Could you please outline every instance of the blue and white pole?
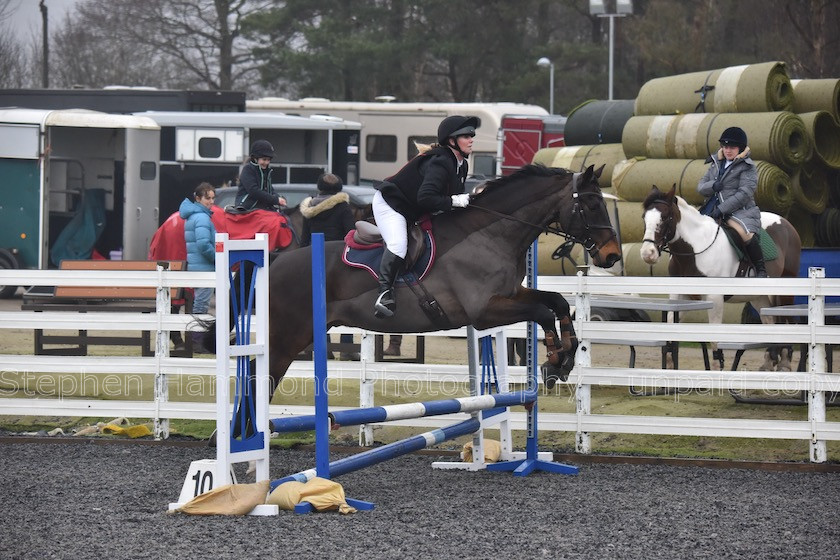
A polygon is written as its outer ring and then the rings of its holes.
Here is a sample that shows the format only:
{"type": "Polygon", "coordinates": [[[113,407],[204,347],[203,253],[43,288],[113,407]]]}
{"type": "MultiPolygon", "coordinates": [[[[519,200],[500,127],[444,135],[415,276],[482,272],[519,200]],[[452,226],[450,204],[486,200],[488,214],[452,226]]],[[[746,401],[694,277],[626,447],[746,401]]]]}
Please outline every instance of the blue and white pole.
{"type": "MultiPolygon", "coordinates": [[[[470,413],[504,407],[533,403],[537,398],[536,391],[520,391],[500,394],[491,394],[423,402],[336,411],[331,412],[329,416],[332,420],[333,428],[408,419],[458,413],[470,413]]],[[[318,414],[306,416],[294,417],[282,417],[271,420],[275,432],[288,432],[312,430],[318,427],[318,414]]]]}

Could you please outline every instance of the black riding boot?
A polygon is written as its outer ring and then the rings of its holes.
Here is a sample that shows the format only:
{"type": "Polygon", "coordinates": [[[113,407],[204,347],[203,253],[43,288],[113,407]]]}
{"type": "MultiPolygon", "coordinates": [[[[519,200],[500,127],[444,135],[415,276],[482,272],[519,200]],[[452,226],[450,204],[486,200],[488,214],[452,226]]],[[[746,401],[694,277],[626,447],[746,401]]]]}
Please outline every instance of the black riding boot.
{"type": "Polygon", "coordinates": [[[766,278],[768,277],[758,235],[754,235],[746,247],[748,255],[754,266],[757,278],[766,278]]]}
{"type": "Polygon", "coordinates": [[[384,251],[379,273],[379,295],[375,303],[375,316],[379,318],[388,318],[394,315],[396,307],[395,297],[393,289],[393,285],[397,278],[404,263],[404,259],[391,252],[386,248],[384,251]]]}

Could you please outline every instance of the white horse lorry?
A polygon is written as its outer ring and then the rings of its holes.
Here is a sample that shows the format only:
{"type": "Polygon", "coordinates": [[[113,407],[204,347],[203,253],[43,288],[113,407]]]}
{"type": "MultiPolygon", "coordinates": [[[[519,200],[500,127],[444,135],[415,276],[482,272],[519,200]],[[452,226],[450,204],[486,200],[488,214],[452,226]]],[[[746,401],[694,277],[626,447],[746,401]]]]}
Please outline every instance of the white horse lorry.
{"type": "MultiPolygon", "coordinates": [[[[4,178],[0,214],[5,226],[0,233],[0,268],[47,268],[56,266],[64,258],[89,258],[93,248],[107,258],[112,251],[126,259],[146,259],[151,238],[159,226],[201,182],[206,181],[218,187],[235,185],[252,141],[263,138],[273,143],[277,155],[272,163],[274,183],[315,183],[320,173],[331,172],[340,175],[347,184],[358,184],[360,175],[359,148],[361,124],[335,117],[309,117],[224,111],[146,111],[129,114],[112,114],[83,109],[15,108],[0,109],[0,177],[4,178]],[[67,253],[67,248],[84,246],[89,252],[67,253]]],[[[78,105],[96,106],[100,97],[73,95],[78,105]]],[[[16,291],[16,286],[0,286],[0,297],[8,297],[16,291]]],[[[14,100],[25,107],[25,97],[14,100]]]]}
{"type": "Polygon", "coordinates": [[[318,115],[329,115],[360,122],[362,126],[360,145],[360,164],[364,172],[361,178],[371,181],[379,181],[396,173],[402,165],[418,153],[415,143],[430,144],[436,141],[436,132],[441,119],[451,115],[477,116],[481,125],[477,130],[470,159],[470,173],[478,176],[491,177],[505,174],[503,170],[517,168],[530,160],[537,148],[550,144],[538,143],[523,155],[522,135],[505,134],[504,119],[515,116],[522,122],[526,119],[536,122],[529,133],[534,138],[542,138],[543,122],[547,128],[559,129],[561,137],[565,117],[550,114],[540,106],[517,103],[342,102],[318,98],[307,98],[293,101],[281,98],[268,97],[246,101],[246,112],[278,111],[305,116],[318,115]],[[510,161],[506,164],[503,159],[513,159],[514,154],[521,156],[517,164],[510,161]]]}
{"type": "Polygon", "coordinates": [[[181,202],[201,181],[207,181],[216,187],[237,186],[241,166],[247,159],[251,142],[260,139],[267,140],[274,146],[276,155],[271,164],[273,183],[315,183],[322,173],[330,172],[339,175],[347,185],[358,185],[360,176],[359,149],[360,123],[339,118],[320,116],[304,117],[273,113],[262,113],[147,111],[133,114],[152,119],[161,127],[160,158],[160,223],[177,210],[181,202]]]}
{"type": "MultiPolygon", "coordinates": [[[[105,252],[122,249],[125,259],[145,259],[150,239],[158,227],[160,126],[148,117],[109,114],[85,110],[11,109],[0,109],[0,176],[3,180],[0,213],[0,268],[48,268],[52,261],[72,255],[77,245],[92,234],[88,230],[92,228],[98,232],[99,246],[105,252]]],[[[2,286],[0,293],[8,297],[14,290],[15,286],[2,286]]]]}

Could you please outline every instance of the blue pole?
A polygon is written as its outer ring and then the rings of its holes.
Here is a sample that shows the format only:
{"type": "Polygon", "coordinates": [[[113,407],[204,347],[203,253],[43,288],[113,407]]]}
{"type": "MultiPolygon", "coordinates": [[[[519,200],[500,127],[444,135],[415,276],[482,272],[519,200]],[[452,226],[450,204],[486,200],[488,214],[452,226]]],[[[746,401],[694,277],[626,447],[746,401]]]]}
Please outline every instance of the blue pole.
{"type": "Polygon", "coordinates": [[[315,383],[314,387],[315,397],[315,417],[323,420],[315,422],[316,440],[316,469],[318,477],[330,479],[329,447],[328,394],[327,360],[326,291],[324,241],[324,233],[314,233],[311,238],[312,256],[313,356],[315,383]]]}

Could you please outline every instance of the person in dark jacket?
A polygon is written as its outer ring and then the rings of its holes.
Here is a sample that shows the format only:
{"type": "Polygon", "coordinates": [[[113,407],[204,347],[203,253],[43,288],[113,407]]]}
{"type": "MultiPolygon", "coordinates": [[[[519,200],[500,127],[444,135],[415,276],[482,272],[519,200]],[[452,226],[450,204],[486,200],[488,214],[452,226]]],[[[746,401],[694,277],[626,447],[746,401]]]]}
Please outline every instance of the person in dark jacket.
{"type": "MultiPolygon", "coordinates": [[[[304,219],[300,244],[303,247],[311,245],[311,233],[323,233],[325,241],[343,241],[347,233],[355,227],[355,218],[349,204],[349,197],[346,193],[342,192],[343,186],[341,179],[336,175],[329,173],[320,176],[317,182],[318,194],[314,197],[309,197],[303,200],[300,205],[300,210],[304,219]]],[[[360,360],[359,353],[345,351],[340,354],[342,360],[360,360]]],[[[341,334],[340,343],[353,343],[352,334],[341,334]]]]}
{"type": "Polygon", "coordinates": [[[745,245],[747,253],[755,268],[756,277],[767,278],[767,273],[759,239],[755,234],[761,227],[760,211],[754,200],[757,183],[756,165],[751,158],[745,131],[738,127],[730,127],[723,132],[719,140],[720,148],[716,156],[710,158],[711,165],[698,184],[698,193],[705,197],[716,197],[718,202],[709,215],[716,220],[723,220],[739,234],[745,245]]]}
{"type": "MultiPolygon", "coordinates": [[[[193,200],[185,198],[180,205],[179,212],[181,218],[185,220],[184,229],[184,236],[187,252],[187,271],[215,271],[215,240],[216,230],[211,218],[212,214],[211,208],[215,200],[215,190],[211,184],[204,182],[194,189],[193,200]]],[[[203,314],[208,312],[211,298],[213,294],[213,288],[196,288],[194,291],[193,314],[203,314]]],[[[196,352],[205,352],[201,344],[201,339],[204,333],[193,333],[193,347],[196,352]]]]}
{"type": "Polygon", "coordinates": [[[425,214],[442,212],[468,207],[470,199],[464,187],[468,171],[468,158],[472,150],[473,138],[479,123],[477,117],[449,116],[439,124],[437,136],[438,143],[425,153],[419,154],[411,160],[398,172],[384,181],[374,196],[372,206],[375,219],[386,246],[379,272],[379,295],[375,302],[375,315],[380,318],[392,317],[396,309],[396,304],[393,285],[401,270],[407,252],[408,226],[425,214]]]}
{"type": "Polygon", "coordinates": [[[308,246],[311,241],[311,233],[323,233],[326,241],[343,240],[347,233],[355,227],[355,219],[349,203],[349,195],[342,192],[343,186],[341,179],[336,175],[329,173],[321,175],[317,182],[318,194],[314,197],[309,197],[303,200],[300,205],[300,210],[304,219],[301,240],[301,246],[308,246]]]}
{"type": "Polygon", "coordinates": [[[251,145],[249,161],[242,168],[239,179],[239,186],[235,200],[235,205],[249,210],[256,209],[274,210],[287,204],[285,198],[274,193],[272,187],[270,163],[275,154],[273,146],[267,140],[257,140],[251,145]]]}

